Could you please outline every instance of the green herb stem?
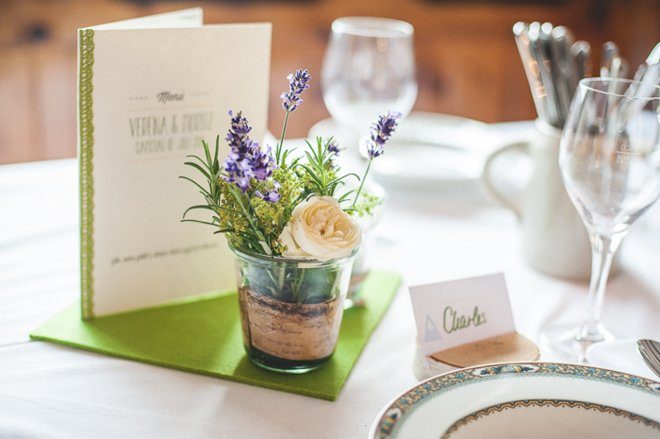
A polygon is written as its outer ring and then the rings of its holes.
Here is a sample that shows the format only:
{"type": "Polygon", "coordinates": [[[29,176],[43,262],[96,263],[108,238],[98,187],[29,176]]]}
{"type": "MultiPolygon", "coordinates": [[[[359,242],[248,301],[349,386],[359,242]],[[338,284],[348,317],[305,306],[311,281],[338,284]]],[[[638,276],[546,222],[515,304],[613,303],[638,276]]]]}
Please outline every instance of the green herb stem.
{"type": "Polygon", "coordinates": [[[359,187],[357,191],[353,202],[351,206],[351,209],[355,208],[355,206],[358,200],[364,185],[366,179],[370,169],[372,162],[372,158],[369,159],[369,160],[363,176],[360,183],[359,187]]]}
{"type": "Polygon", "coordinates": [[[281,136],[279,143],[277,144],[276,151],[276,164],[281,167],[282,163],[280,162],[281,152],[285,136],[286,131],[290,112],[288,110],[285,115],[281,136]]]}

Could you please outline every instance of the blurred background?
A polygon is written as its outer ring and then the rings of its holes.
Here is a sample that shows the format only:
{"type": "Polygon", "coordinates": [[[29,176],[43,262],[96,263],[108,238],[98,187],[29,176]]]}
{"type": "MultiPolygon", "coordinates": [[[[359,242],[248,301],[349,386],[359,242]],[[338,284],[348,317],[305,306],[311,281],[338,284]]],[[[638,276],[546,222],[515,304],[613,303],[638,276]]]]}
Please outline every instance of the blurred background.
{"type": "MultiPolygon", "coordinates": [[[[320,78],[320,69],[332,22],[337,17],[354,15],[390,17],[409,21],[415,28],[414,42],[419,92],[414,109],[464,116],[487,122],[533,119],[536,115],[529,88],[510,29],[515,21],[548,21],[570,27],[579,39],[587,40],[596,49],[609,39],[618,43],[623,55],[635,66],[642,62],[660,38],[660,0],[501,1],[491,0],[226,0],[222,1],[32,0],[0,0],[0,163],[8,163],[69,157],[76,155],[76,28],[196,6],[204,7],[206,23],[268,21],[273,23],[270,111],[269,126],[275,133],[280,129],[282,114],[279,95],[287,85],[285,75],[299,67],[308,67],[315,81],[320,78]]],[[[328,116],[319,87],[313,87],[305,99],[305,111],[297,113],[290,123],[289,136],[303,137],[314,123],[328,116]]],[[[594,54],[594,67],[599,62],[597,49],[594,54]]]]}

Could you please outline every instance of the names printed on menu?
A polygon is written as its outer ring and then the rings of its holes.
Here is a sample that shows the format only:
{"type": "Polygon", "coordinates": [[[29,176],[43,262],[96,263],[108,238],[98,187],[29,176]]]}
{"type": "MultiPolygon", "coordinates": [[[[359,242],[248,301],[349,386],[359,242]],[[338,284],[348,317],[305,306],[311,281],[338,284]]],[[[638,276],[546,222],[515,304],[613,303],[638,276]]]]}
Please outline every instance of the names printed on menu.
{"type": "Polygon", "coordinates": [[[200,106],[186,106],[187,94],[181,91],[160,91],[151,96],[131,97],[131,99],[153,104],[146,108],[134,110],[129,113],[128,124],[128,133],[131,140],[131,152],[134,157],[151,157],[192,151],[201,145],[201,141],[213,128],[214,113],[211,108],[200,106]]]}

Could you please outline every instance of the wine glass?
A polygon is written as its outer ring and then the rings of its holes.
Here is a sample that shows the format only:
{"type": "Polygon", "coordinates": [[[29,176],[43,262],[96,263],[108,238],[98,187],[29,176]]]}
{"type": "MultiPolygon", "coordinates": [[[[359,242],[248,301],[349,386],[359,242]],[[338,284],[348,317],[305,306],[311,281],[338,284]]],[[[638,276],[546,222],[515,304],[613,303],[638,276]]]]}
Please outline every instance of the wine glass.
{"type": "Polygon", "coordinates": [[[324,102],[337,125],[351,141],[355,141],[366,132],[379,115],[391,110],[400,112],[404,118],[413,107],[417,96],[417,85],[415,77],[415,65],[413,49],[413,26],[406,22],[393,19],[370,17],[345,17],[334,20],[329,43],[325,56],[322,69],[322,85],[324,102]]]}
{"type": "Polygon", "coordinates": [[[548,328],[542,335],[543,341],[552,348],[584,363],[586,350],[592,344],[614,338],[601,322],[604,293],[613,256],[633,222],[657,200],[660,194],[660,173],[659,118],[660,87],[649,97],[635,97],[631,90],[637,89],[639,82],[622,79],[588,78],[580,81],[561,140],[559,164],[564,184],[589,233],[592,249],[592,269],[587,306],[582,322],[571,328],[556,326],[548,328]]]}

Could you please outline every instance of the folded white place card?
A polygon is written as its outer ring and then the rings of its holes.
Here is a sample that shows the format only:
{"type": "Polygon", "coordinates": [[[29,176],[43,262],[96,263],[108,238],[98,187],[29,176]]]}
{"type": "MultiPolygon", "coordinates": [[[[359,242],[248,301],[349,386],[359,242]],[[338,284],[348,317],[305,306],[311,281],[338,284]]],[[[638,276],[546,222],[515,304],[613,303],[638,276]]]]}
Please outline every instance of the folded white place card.
{"type": "Polygon", "coordinates": [[[409,287],[410,291],[417,328],[419,346],[426,356],[455,347],[485,339],[515,332],[515,327],[505,280],[502,273],[409,287]]]}
{"type": "Polygon", "coordinates": [[[225,241],[202,226],[179,222],[186,207],[203,202],[193,186],[177,178],[186,172],[185,155],[200,153],[202,138],[213,143],[217,134],[225,133],[229,125],[228,109],[245,111],[253,127],[253,138],[261,139],[266,131],[271,32],[271,24],[202,25],[202,10],[197,8],[79,30],[79,142],[81,205],[81,286],[83,319],[150,306],[181,297],[235,287],[233,262],[225,241]]]}

